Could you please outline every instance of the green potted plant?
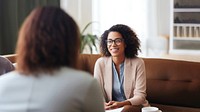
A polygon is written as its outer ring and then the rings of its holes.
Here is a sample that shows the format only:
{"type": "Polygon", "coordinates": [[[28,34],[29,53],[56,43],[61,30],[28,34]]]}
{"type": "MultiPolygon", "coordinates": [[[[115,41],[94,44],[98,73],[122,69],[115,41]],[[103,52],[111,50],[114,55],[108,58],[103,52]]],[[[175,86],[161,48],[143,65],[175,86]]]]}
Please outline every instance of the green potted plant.
{"type": "Polygon", "coordinates": [[[86,29],[94,22],[89,22],[84,28],[81,33],[81,48],[80,52],[83,53],[83,52],[86,47],[87,46],[88,46],[91,54],[93,53],[93,46],[97,52],[96,40],[98,40],[98,37],[95,35],[89,33],[85,34],[86,29]]]}

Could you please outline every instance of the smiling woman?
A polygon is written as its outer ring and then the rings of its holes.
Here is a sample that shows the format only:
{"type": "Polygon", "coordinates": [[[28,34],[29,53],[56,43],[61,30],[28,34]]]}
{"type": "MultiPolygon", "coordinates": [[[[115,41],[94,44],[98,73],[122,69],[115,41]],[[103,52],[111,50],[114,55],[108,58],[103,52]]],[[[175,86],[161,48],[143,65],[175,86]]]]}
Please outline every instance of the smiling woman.
{"type": "MultiPolygon", "coordinates": [[[[148,102],[146,99],[146,75],[144,62],[141,58],[137,57],[138,53],[140,50],[140,41],[137,36],[136,34],[129,26],[121,24],[118,24],[113,26],[104,32],[101,37],[100,47],[102,55],[105,56],[98,59],[95,64],[94,72],[94,76],[99,82],[103,91],[105,99],[105,109],[107,110],[112,109],[129,106],[131,107],[130,109],[135,106],[149,106],[148,102]]],[[[134,110],[129,110],[132,111],[134,110]]]]}

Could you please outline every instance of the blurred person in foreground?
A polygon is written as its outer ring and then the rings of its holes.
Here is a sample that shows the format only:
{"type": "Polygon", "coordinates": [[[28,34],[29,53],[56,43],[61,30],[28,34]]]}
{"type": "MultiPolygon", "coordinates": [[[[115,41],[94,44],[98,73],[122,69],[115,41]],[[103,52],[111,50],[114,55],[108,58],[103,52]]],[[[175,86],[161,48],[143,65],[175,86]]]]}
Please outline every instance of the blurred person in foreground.
{"type": "Polygon", "coordinates": [[[7,58],[0,56],[0,75],[2,75],[9,72],[14,70],[15,68],[13,65],[7,58]]]}
{"type": "Polygon", "coordinates": [[[131,110],[132,107],[141,106],[149,106],[148,102],[146,99],[146,77],[145,66],[144,62],[141,58],[137,57],[138,53],[139,50],[140,52],[140,41],[137,36],[135,32],[129,27],[126,25],[120,24],[118,24],[113,26],[109,29],[104,32],[101,37],[100,48],[101,52],[103,56],[96,61],[94,71],[94,76],[99,82],[103,91],[105,99],[105,108],[106,110],[118,108],[123,107],[130,107],[129,111],[133,111],[131,110]]]}
{"type": "Polygon", "coordinates": [[[33,10],[24,22],[20,30],[19,35],[16,51],[17,55],[18,54],[16,71],[11,72],[0,77],[0,112],[60,112],[104,112],[103,103],[103,96],[96,80],[89,74],[85,72],[76,70],[77,60],[80,44],[80,33],[76,23],[69,15],[59,8],[55,7],[40,7],[33,10]]]}

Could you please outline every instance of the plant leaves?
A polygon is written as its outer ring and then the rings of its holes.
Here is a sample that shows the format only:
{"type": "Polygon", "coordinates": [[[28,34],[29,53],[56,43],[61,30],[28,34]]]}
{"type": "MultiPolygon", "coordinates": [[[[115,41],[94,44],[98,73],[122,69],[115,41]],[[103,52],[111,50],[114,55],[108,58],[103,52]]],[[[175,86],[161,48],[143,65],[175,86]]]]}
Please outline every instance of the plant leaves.
{"type": "Polygon", "coordinates": [[[81,51],[79,52],[83,53],[83,51],[85,48],[85,46],[88,46],[90,50],[90,53],[93,53],[93,46],[94,46],[96,51],[97,51],[96,40],[98,40],[98,37],[95,35],[89,33],[85,34],[84,35],[85,30],[94,22],[89,22],[84,28],[82,32],[81,33],[81,37],[80,35],[81,39],[81,51]]]}
{"type": "Polygon", "coordinates": [[[84,28],[81,33],[83,35],[85,31],[93,22],[89,22],[84,28]]]}

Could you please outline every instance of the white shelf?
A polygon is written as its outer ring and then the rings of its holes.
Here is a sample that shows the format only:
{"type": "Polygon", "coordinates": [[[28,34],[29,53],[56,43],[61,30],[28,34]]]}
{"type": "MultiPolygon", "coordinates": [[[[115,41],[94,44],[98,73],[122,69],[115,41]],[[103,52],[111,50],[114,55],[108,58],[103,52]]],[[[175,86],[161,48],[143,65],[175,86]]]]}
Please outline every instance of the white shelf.
{"type": "Polygon", "coordinates": [[[200,8],[174,8],[174,12],[185,12],[183,13],[188,12],[200,12],[200,8]]]}
{"type": "Polygon", "coordinates": [[[200,54],[200,0],[171,0],[170,9],[170,16],[171,14],[170,21],[170,38],[169,53],[178,54],[200,54]]]}
{"type": "Polygon", "coordinates": [[[174,26],[187,26],[191,27],[189,26],[194,27],[200,27],[200,22],[199,24],[193,23],[174,23],[174,26]]]}
{"type": "Polygon", "coordinates": [[[173,49],[173,51],[172,49],[170,53],[173,54],[184,54],[187,55],[185,54],[189,55],[187,54],[194,55],[200,55],[200,50],[193,50],[181,49],[183,50],[177,49],[173,49]]]}
{"type": "Polygon", "coordinates": [[[194,41],[200,41],[200,37],[174,37],[173,40],[181,40],[194,41]]]}

